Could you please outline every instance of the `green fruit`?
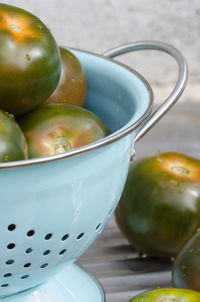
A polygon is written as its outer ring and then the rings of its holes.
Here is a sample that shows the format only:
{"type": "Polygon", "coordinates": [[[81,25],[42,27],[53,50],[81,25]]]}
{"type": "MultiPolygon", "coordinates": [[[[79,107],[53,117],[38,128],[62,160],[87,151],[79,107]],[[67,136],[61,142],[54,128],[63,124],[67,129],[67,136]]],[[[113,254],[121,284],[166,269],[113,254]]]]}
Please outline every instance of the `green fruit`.
{"type": "Polygon", "coordinates": [[[197,291],[183,289],[169,288],[157,288],[159,289],[155,289],[147,291],[131,299],[129,302],[199,302],[200,300],[200,293],[196,292],[197,291]]]}
{"type": "Polygon", "coordinates": [[[61,77],[58,85],[56,89],[46,102],[43,104],[69,104],[76,105],[84,107],[86,101],[87,87],[87,82],[86,75],[77,57],[73,53],[68,50],[64,48],[60,47],[60,51],[62,60],[62,68],[61,77]]]}
{"type": "Polygon", "coordinates": [[[119,227],[130,242],[132,246],[141,251],[150,255],[160,257],[166,257],[175,256],[182,245],[196,230],[200,225],[200,161],[182,154],[174,153],[166,153],[156,156],[146,158],[131,164],[125,188],[116,211],[116,220],[119,227]]]}
{"type": "Polygon", "coordinates": [[[26,137],[28,145],[29,157],[33,158],[54,155],[89,144],[103,138],[109,134],[109,131],[99,118],[91,112],[81,107],[70,105],[55,104],[53,105],[48,105],[41,107],[27,115],[19,119],[19,123],[26,137]]]}
{"type": "Polygon", "coordinates": [[[187,288],[200,291],[200,229],[198,229],[196,233],[186,242],[179,252],[175,260],[173,267],[173,278],[172,276],[174,286],[182,288],[187,288]]]}
{"type": "Polygon", "coordinates": [[[20,128],[13,118],[6,113],[1,110],[0,111],[0,162],[4,162],[22,160],[27,159],[27,146],[25,138],[20,128]]]}
{"type": "Polygon", "coordinates": [[[60,78],[61,70],[61,61],[59,49],[53,37],[47,28],[37,17],[22,9],[4,4],[0,4],[0,91],[0,108],[13,114],[19,116],[30,111],[45,101],[52,93],[55,89],[60,78]]]}

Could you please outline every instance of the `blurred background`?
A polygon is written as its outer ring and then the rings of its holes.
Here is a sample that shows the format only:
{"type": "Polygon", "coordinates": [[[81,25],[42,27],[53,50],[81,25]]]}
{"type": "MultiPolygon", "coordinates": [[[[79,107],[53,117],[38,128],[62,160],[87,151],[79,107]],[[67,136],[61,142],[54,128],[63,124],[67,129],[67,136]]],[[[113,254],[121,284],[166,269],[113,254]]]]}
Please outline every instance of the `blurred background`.
{"type": "MultiPolygon", "coordinates": [[[[100,54],[107,50],[116,46],[134,41],[147,40],[159,40],[171,44],[179,49],[186,58],[189,66],[189,83],[186,90],[180,101],[200,101],[200,4],[199,0],[124,0],[55,0],[4,0],[0,2],[21,7],[31,12],[39,17],[51,30],[59,45],[87,50],[100,54]]],[[[166,98],[173,87],[177,77],[177,67],[175,62],[165,54],[163,54],[153,51],[144,51],[139,53],[129,54],[119,58],[122,61],[138,71],[150,82],[153,88],[156,102],[160,102],[166,98]]]]}

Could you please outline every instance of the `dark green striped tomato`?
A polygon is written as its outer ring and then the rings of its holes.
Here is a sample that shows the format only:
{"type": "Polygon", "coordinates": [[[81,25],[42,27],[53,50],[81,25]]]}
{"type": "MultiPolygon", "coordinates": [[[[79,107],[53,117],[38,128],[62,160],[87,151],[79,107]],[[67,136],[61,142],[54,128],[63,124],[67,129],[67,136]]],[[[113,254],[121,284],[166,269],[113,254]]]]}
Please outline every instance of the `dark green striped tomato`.
{"type": "Polygon", "coordinates": [[[27,159],[28,154],[27,149],[27,144],[23,133],[18,125],[14,120],[12,116],[8,115],[5,111],[0,110],[0,162],[4,162],[22,160],[27,159]]]}
{"type": "Polygon", "coordinates": [[[78,106],[62,104],[54,104],[43,106],[24,116],[18,121],[26,137],[28,145],[29,157],[34,158],[48,156],[57,154],[92,143],[108,135],[109,131],[100,119],[90,111],[78,106]]]}
{"type": "Polygon", "coordinates": [[[5,4],[0,4],[0,108],[13,114],[19,116],[30,111],[45,101],[50,96],[57,86],[61,72],[61,61],[59,49],[52,35],[45,25],[35,16],[25,10],[5,4]]]}
{"type": "Polygon", "coordinates": [[[62,68],[61,77],[58,85],[56,89],[46,102],[43,104],[69,104],[76,105],[84,107],[86,101],[87,87],[87,82],[86,75],[77,57],[71,52],[67,49],[60,47],[60,51],[62,60],[62,68]]]}
{"type": "Polygon", "coordinates": [[[173,278],[172,276],[174,286],[176,287],[183,288],[187,288],[200,291],[200,229],[198,229],[196,233],[188,240],[180,250],[175,260],[173,267],[173,278]]]}
{"type": "Polygon", "coordinates": [[[166,257],[175,256],[183,244],[196,230],[200,225],[200,161],[182,154],[176,153],[166,153],[156,156],[146,158],[131,164],[129,173],[125,188],[116,211],[116,220],[120,228],[132,245],[134,247],[140,251],[156,257],[166,257]]]}
{"type": "Polygon", "coordinates": [[[184,289],[170,288],[158,288],[156,289],[150,290],[143,293],[131,299],[129,302],[199,302],[200,300],[200,293],[196,291],[184,289]]]}

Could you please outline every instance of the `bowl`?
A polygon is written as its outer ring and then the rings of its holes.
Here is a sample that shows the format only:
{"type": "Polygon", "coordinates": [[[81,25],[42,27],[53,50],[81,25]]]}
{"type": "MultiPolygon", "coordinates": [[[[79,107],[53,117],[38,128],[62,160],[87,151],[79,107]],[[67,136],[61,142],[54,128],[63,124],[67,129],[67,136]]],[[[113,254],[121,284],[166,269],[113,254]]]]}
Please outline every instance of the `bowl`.
{"type": "Polygon", "coordinates": [[[178,50],[169,45],[158,42],[142,42],[126,45],[111,51],[103,56],[84,51],[72,49],[82,64],[87,76],[88,84],[87,108],[99,116],[111,131],[109,136],[92,144],[57,155],[41,158],[0,164],[0,211],[1,215],[0,232],[1,243],[0,248],[0,297],[8,301],[19,302],[40,301],[56,302],[93,301],[104,301],[104,295],[101,286],[89,275],[74,263],[94,241],[99,235],[107,224],[117,205],[124,187],[128,171],[130,160],[133,156],[133,147],[135,143],[177,100],[183,91],[187,78],[187,68],[184,59],[178,50]],[[177,85],[167,101],[152,115],[153,94],[150,86],[144,78],[131,68],[109,58],[125,52],[143,49],[149,48],[165,51],[174,56],[179,64],[180,73],[177,85]]]}

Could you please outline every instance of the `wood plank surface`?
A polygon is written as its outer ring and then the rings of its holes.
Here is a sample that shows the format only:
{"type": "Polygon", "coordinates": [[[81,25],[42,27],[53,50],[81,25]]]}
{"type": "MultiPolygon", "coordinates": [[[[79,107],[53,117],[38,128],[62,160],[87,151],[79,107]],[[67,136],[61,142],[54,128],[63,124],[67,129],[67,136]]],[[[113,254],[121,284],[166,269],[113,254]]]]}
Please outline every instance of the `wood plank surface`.
{"type": "MultiPolygon", "coordinates": [[[[172,263],[171,259],[162,259],[146,257],[146,255],[142,255],[131,247],[119,230],[113,216],[107,226],[100,236],[86,252],[81,257],[78,261],[79,264],[98,279],[105,290],[107,302],[127,302],[132,297],[145,290],[159,286],[171,286],[171,273],[172,263]]],[[[143,138],[136,144],[136,159],[161,152],[170,151],[176,151],[200,158],[200,104],[187,104],[178,104],[143,138]]]]}

